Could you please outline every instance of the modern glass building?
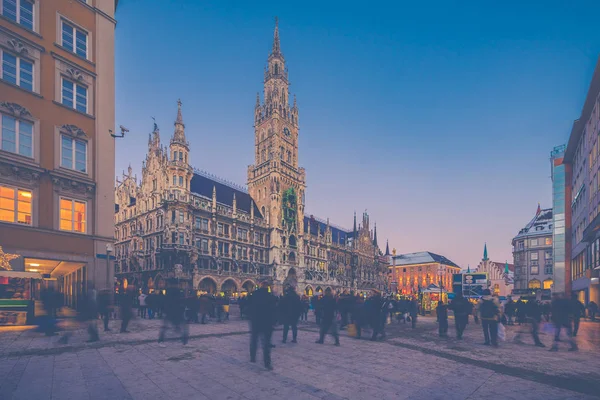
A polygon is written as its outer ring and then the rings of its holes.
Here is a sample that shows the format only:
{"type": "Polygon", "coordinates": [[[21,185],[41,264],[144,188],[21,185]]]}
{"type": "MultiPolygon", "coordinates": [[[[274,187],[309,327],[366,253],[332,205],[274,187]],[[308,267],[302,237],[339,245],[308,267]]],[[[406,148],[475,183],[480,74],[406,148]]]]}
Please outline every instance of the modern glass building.
{"type": "Polygon", "coordinates": [[[565,215],[566,181],[566,167],[563,161],[566,145],[555,146],[550,155],[551,167],[552,191],[553,221],[552,227],[553,233],[553,282],[552,292],[557,293],[565,293],[568,286],[567,281],[570,281],[570,274],[567,274],[566,265],[568,261],[566,253],[565,215]]]}

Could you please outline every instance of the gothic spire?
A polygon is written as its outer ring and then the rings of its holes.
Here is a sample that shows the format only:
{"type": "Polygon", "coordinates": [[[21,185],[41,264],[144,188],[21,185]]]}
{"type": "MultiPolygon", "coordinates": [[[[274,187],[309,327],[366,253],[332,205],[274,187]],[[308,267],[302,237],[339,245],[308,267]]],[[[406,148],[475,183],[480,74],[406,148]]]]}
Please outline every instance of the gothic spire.
{"type": "Polygon", "coordinates": [[[505,263],[505,268],[504,272],[507,276],[509,273],[509,265],[507,261],[505,263]]]}
{"type": "Polygon", "coordinates": [[[487,247],[487,243],[485,243],[484,246],[483,261],[487,261],[489,259],[488,256],[487,247]]]}
{"type": "Polygon", "coordinates": [[[389,247],[389,243],[386,239],[386,249],[385,256],[389,256],[390,254],[389,247]]]}
{"type": "Polygon", "coordinates": [[[374,229],[374,234],[373,245],[376,247],[378,247],[377,238],[377,231],[376,224],[375,222],[374,229]]]}
{"type": "Polygon", "coordinates": [[[176,119],[174,123],[175,127],[175,131],[174,133],[172,142],[177,142],[184,145],[187,145],[187,143],[184,130],[185,126],[183,122],[181,107],[182,103],[179,98],[177,102],[178,108],[177,115],[176,119]]]}
{"type": "Polygon", "coordinates": [[[256,99],[256,103],[255,107],[257,108],[260,107],[260,97],[259,92],[257,92],[256,99]]]}
{"type": "Polygon", "coordinates": [[[278,17],[275,17],[275,23],[274,36],[272,54],[275,55],[279,55],[280,53],[280,43],[278,27],[278,17]]]}
{"type": "Polygon", "coordinates": [[[470,269],[470,265],[468,265],[467,272],[467,273],[471,273],[470,269]]]}

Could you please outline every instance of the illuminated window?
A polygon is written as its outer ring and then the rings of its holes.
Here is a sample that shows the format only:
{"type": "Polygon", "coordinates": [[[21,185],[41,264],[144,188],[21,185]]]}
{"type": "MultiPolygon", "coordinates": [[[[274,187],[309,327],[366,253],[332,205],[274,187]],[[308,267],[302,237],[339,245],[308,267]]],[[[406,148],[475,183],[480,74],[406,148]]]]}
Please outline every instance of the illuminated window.
{"type": "Polygon", "coordinates": [[[552,245],[552,238],[546,238],[545,240],[545,244],[548,245],[552,245]]]}
{"type": "Polygon", "coordinates": [[[65,198],[60,198],[60,230],[82,233],[86,233],[86,209],[87,205],[86,202],[65,198]]]}
{"type": "Polygon", "coordinates": [[[540,289],[541,287],[541,283],[539,280],[535,279],[534,279],[530,281],[529,282],[528,287],[531,289],[540,289]]]}
{"type": "Polygon", "coordinates": [[[543,289],[551,289],[553,285],[553,280],[551,279],[545,279],[543,283],[543,289]]]}
{"type": "Polygon", "coordinates": [[[30,191],[13,188],[4,186],[0,186],[0,221],[5,222],[17,223],[27,225],[32,225],[32,192],[30,191]]]}

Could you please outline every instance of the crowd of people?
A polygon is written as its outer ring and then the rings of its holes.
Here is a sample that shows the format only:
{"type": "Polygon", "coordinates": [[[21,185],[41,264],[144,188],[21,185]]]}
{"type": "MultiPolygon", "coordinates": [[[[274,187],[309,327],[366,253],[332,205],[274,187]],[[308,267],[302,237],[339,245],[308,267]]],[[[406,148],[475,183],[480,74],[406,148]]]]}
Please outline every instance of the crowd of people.
{"type": "MultiPolygon", "coordinates": [[[[287,343],[290,330],[292,336],[291,343],[298,343],[298,321],[308,320],[309,309],[313,310],[319,330],[316,344],[324,344],[326,334],[332,335],[335,346],[340,346],[340,330],[347,330],[350,337],[361,338],[365,327],[371,328],[371,341],[386,339],[385,327],[393,320],[411,325],[415,330],[420,309],[416,297],[399,299],[394,296],[386,296],[374,289],[368,297],[361,294],[346,291],[335,295],[329,287],[324,294],[311,297],[298,295],[293,287],[287,285],[279,297],[271,292],[269,282],[265,281],[260,284],[258,289],[239,300],[240,317],[249,320],[251,329],[250,346],[250,360],[255,363],[259,338],[262,342],[264,364],[267,369],[271,369],[272,334],[277,325],[282,324],[282,343],[287,343]]],[[[140,292],[131,287],[115,296],[115,308],[111,304],[111,293],[107,290],[96,291],[90,284],[82,297],[77,319],[87,324],[90,343],[100,340],[97,324],[98,318],[102,320],[105,332],[110,331],[109,320],[116,317],[116,307],[121,321],[120,332],[125,334],[136,307],[138,317],[144,319],[162,319],[158,340],[162,346],[169,328],[175,330],[185,345],[189,337],[188,324],[198,323],[205,324],[209,318],[220,322],[228,320],[230,302],[227,297],[207,294],[185,296],[175,281],[169,281],[167,290],[153,293],[140,292]]],[[[574,338],[578,332],[581,318],[586,315],[586,309],[576,297],[568,298],[563,295],[555,295],[551,302],[544,303],[537,299],[513,301],[510,297],[503,305],[489,290],[484,290],[482,297],[476,303],[458,294],[447,304],[440,300],[435,310],[440,337],[448,337],[449,314],[453,315],[457,339],[461,340],[472,316],[476,324],[481,324],[485,345],[496,346],[505,336],[505,325],[528,324],[535,346],[545,347],[539,336],[540,327],[543,321],[551,322],[554,330],[554,340],[551,350],[557,351],[562,331],[566,333],[571,352],[578,349],[574,338]]],[[[57,334],[57,311],[61,306],[61,295],[49,288],[41,294],[46,314],[40,318],[39,329],[49,335],[57,334]]],[[[591,302],[588,308],[590,318],[594,319],[597,308],[591,302]]],[[[66,344],[71,334],[67,331],[60,340],[66,344]]]]}

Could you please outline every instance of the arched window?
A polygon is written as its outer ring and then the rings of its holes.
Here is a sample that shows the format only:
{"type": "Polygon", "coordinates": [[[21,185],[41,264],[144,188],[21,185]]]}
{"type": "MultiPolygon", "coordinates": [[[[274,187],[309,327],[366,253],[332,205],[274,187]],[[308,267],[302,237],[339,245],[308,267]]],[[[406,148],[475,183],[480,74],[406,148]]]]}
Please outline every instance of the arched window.
{"type": "Polygon", "coordinates": [[[266,152],[263,148],[261,155],[261,162],[265,162],[266,160],[266,152]]]}
{"type": "Polygon", "coordinates": [[[541,283],[539,280],[535,279],[529,281],[528,288],[533,289],[540,289],[541,287],[541,283]]]}
{"type": "Polygon", "coordinates": [[[175,175],[173,175],[173,185],[176,185],[177,183],[177,176],[175,175]]]}
{"type": "Polygon", "coordinates": [[[284,148],[282,147],[280,147],[280,159],[283,160],[284,160],[284,148]]]}
{"type": "Polygon", "coordinates": [[[295,254],[294,252],[290,252],[289,257],[289,261],[291,262],[295,262],[295,254]]]}
{"type": "Polygon", "coordinates": [[[266,211],[264,205],[261,209],[261,212],[264,219],[266,216],[266,211]]]}
{"type": "Polygon", "coordinates": [[[289,151],[287,151],[287,162],[290,163],[291,163],[291,152],[289,151]]]}
{"type": "Polygon", "coordinates": [[[258,199],[261,199],[261,195],[262,195],[261,189],[259,189],[258,194],[258,199]]]}
{"type": "Polygon", "coordinates": [[[277,75],[278,73],[278,65],[276,62],[274,65],[274,74],[277,75]]]}
{"type": "Polygon", "coordinates": [[[553,283],[553,279],[547,279],[543,281],[543,289],[552,289],[553,283]]]}

